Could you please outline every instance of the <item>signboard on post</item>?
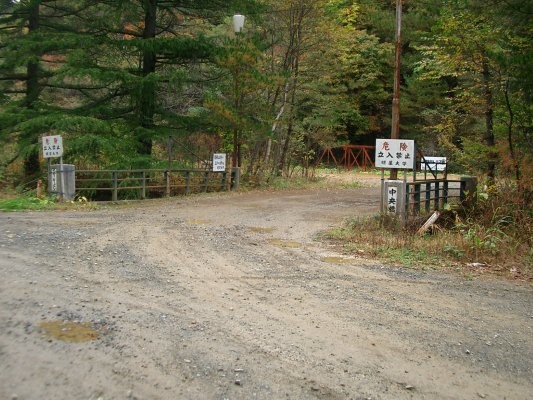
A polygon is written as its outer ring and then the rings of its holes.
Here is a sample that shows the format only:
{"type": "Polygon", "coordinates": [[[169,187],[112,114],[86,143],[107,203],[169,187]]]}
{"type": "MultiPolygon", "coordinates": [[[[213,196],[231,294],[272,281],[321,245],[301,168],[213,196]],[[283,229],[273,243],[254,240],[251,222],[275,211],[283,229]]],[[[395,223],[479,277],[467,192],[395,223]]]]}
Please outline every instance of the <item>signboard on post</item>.
{"type": "Polygon", "coordinates": [[[216,153],[214,154],[213,155],[213,172],[225,172],[226,170],[226,154],[224,153],[216,153]]]}
{"type": "Polygon", "coordinates": [[[421,170],[423,171],[431,169],[433,171],[445,171],[446,169],[447,160],[446,157],[426,157],[424,156],[421,161],[421,170]]]}
{"type": "Polygon", "coordinates": [[[62,137],[58,135],[54,136],[46,136],[42,137],[42,140],[43,158],[62,157],[63,153],[63,146],[62,137]]]}
{"type": "Polygon", "coordinates": [[[414,140],[392,139],[376,139],[375,160],[375,165],[377,168],[396,169],[414,169],[416,156],[415,149],[415,144],[414,140]]]}

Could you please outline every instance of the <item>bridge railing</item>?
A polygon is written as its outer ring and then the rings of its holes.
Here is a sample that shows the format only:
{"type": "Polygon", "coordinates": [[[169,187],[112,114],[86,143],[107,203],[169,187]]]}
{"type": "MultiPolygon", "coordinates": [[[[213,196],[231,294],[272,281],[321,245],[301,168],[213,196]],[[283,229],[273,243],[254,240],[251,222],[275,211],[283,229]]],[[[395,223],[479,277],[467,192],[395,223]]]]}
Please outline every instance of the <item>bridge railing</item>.
{"type": "Polygon", "coordinates": [[[233,173],[221,172],[213,172],[208,170],[194,169],[130,169],[126,170],[76,170],[76,195],[99,200],[109,200],[114,201],[128,199],[141,199],[173,196],[204,192],[216,192],[234,189],[238,184],[238,170],[234,169],[233,173]]]}

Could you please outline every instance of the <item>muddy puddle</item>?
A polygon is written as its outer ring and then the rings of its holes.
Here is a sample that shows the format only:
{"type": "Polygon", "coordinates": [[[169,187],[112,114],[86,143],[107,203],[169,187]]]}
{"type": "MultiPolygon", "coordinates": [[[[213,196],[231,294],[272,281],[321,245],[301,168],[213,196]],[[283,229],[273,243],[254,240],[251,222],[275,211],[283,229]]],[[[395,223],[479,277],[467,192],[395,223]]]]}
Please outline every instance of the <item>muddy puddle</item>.
{"type": "Polygon", "coordinates": [[[269,243],[275,246],[286,248],[299,248],[303,246],[302,243],[301,243],[294,241],[289,241],[277,239],[270,239],[269,243]]]}
{"type": "Polygon", "coordinates": [[[274,230],[274,228],[260,227],[249,227],[248,230],[255,233],[265,234],[272,233],[274,230]]]}
{"type": "Polygon", "coordinates": [[[56,320],[54,321],[42,321],[39,326],[44,335],[49,339],[57,340],[66,342],[75,343],[87,342],[96,340],[100,337],[98,331],[94,328],[92,323],[88,322],[81,322],[56,320]]]}

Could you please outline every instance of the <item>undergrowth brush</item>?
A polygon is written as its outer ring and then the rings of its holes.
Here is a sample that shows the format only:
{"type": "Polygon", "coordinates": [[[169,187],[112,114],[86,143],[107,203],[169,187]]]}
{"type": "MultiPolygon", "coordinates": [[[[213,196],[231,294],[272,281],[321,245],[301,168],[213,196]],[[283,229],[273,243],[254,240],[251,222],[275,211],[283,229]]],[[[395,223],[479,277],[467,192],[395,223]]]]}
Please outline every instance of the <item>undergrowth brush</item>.
{"type": "Polygon", "coordinates": [[[422,236],[416,233],[426,220],[427,216],[410,217],[407,221],[401,221],[397,217],[385,214],[363,219],[348,220],[345,226],[329,233],[330,238],[342,242],[347,251],[361,253],[401,265],[420,268],[452,268],[467,274],[494,273],[529,281],[533,280],[533,213],[530,204],[517,191],[515,187],[509,184],[501,184],[485,189],[477,194],[477,200],[473,206],[466,208],[448,209],[442,212],[434,227],[422,236]]]}

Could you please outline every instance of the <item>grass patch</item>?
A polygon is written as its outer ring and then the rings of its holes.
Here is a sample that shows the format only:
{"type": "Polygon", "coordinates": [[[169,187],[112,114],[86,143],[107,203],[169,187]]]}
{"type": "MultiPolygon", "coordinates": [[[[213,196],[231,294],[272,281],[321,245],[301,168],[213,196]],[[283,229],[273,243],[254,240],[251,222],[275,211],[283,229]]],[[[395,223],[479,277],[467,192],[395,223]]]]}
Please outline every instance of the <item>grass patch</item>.
{"type": "Polygon", "coordinates": [[[364,187],[364,186],[361,182],[357,181],[353,181],[351,182],[347,182],[342,184],[342,187],[345,189],[352,189],[364,187]]]}
{"type": "Polygon", "coordinates": [[[97,208],[97,205],[88,201],[85,197],[77,197],[73,201],[65,202],[58,202],[56,196],[38,197],[30,195],[21,195],[17,197],[0,198],[0,211],[27,211],[54,210],[70,210],[75,209],[77,210],[86,209],[84,210],[97,208]]]}
{"type": "Polygon", "coordinates": [[[53,208],[55,204],[54,198],[41,198],[30,196],[26,196],[24,197],[20,197],[8,199],[0,199],[0,210],[7,211],[35,210],[41,210],[53,208]]]}

